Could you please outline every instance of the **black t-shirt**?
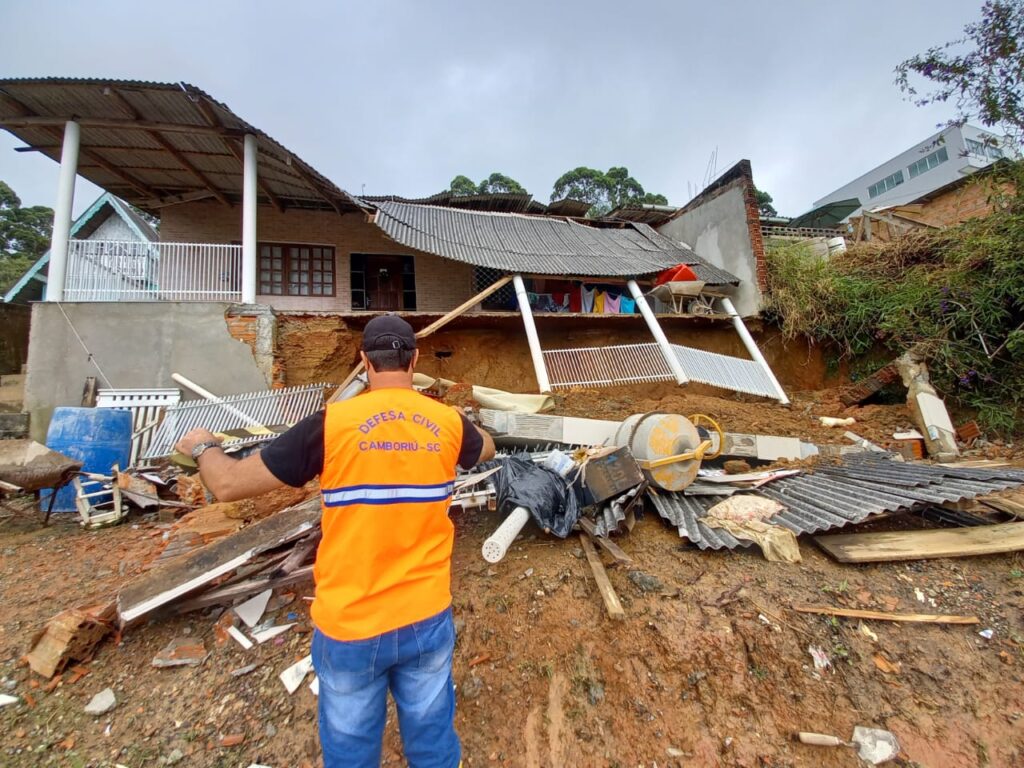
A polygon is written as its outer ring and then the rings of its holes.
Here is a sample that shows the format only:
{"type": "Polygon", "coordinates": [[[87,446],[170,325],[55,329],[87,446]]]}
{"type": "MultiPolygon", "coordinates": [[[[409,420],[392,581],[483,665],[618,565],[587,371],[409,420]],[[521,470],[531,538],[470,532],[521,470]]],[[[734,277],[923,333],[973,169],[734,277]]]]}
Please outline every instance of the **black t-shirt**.
{"type": "MultiPolygon", "coordinates": [[[[324,462],[324,435],[326,410],[322,410],[299,422],[267,445],[261,453],[265,465],[278,480],[292,487],[300,487],[321,474],[324,462]]],[[[460,413],[463,424],[463,434],[458,463],[463,469],[469,469],[477,463],[483,450],[483,438],[467,418],[460,413]]]]}

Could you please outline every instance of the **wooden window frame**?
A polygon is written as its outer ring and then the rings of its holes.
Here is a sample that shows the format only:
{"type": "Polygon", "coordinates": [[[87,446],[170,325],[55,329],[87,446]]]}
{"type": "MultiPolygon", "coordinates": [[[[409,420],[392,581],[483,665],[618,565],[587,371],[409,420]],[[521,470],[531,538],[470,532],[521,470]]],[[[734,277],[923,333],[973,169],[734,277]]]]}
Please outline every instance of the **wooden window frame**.
{"type": "MultiPolygon", "coordinates": [[[[259,242],[257,246],[257,283],[260,295],[308,298],[332,298],[337,296],[337,269],[336,250],[334,246],[314,243],[259,242]],[[306,270],[308,277],[306,281],[291,280],[293,265],[296,259],[301,260],[302,249],[309,250],[309,264],[306,270]],[[281,248],[281,269],[273,269],[273,250],[268,256],[264,256],[264,249],[281,248]],[[292,290],[292,285],[304,285],[308,289],[307,293],[292,290]],[[328,274],[323,265],[329,264],[329,281],[324,279],[328,274]],[[320,268],[314,268],[315,260],[321,260],[320,268]],[[280,282],[274,279],[274,273],[280,273],[280,282]],[[314,293],[314,286],[320,286],[320,293],[314,293]],[[318,284],[314,279],[317,275],[322,279],[318,284]],[[265,264],[264,258],[271,260],[269,264],[265,264]],[[280,285],[280,291],[275,291],[274,287],[280,285]],[[316,250],[320,251],[320,255],[314,254],[316,250]]],[[[301,264],[296,270],[302,273],[301,264]]]]}

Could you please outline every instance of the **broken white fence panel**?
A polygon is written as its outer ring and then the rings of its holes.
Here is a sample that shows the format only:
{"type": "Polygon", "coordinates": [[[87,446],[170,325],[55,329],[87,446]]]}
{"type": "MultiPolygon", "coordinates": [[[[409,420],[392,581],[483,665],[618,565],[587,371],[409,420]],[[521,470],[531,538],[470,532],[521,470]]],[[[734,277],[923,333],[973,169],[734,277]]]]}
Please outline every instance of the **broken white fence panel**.
{"type": "Polygon", "coordinates": [[[97,395],[96,408],[107,408],[126,409],[132,412],[132,437],[129,466],[135,466],[150,444],[156,427],[160,424],[166,408],[181,401],[181,391],[175,388],[161,388],[159,389],[99,389],[97,395]]]}

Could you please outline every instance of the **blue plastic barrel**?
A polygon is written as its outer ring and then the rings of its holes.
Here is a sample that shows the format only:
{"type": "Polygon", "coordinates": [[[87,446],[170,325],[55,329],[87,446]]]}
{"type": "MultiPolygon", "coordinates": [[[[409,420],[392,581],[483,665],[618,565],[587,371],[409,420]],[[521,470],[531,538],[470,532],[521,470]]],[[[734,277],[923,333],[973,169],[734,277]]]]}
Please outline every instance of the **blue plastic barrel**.
{"type": "MultiPolygon", "coordinates": [[[[57,407],[54,412],[48,430],[46,444],[50,449],[83,462],[83,471],[107,475],[111,474],[112,467],[116,464],[123,470],[128,466],[132,431],[132,413],[127,410],[73,407],[57,407]]],[[[77,512],[74,487],[70,484],[57,491],[53,512],[77,512]]],[[[40,491],[40,509],[46,510],[52,489],[40,491]]],[[[102,497],[93,501],[97,503],[102,502],[102,497]]]]}

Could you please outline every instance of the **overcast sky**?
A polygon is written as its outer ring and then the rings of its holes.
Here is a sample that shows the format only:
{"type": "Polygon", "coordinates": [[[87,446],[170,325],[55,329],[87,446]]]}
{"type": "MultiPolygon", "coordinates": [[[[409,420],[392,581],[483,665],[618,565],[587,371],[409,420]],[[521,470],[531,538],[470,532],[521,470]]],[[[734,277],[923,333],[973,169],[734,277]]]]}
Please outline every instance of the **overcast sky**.
{"type": "MultiPolygon", "coordinates": [[[[211,94],[352,193],[425,195],[440,191],[460,172],[478,180],[497,170],[511,176],[545,202],[558,175],[577,166],[626,166],[645,188],[682,205],[703,185],[714,152],[719,174],[741,158],[751,159],[757,185],[773,195],[780,213],[796,216],[824,195],[930,135],[951,114],[942,108],[918,108],[903,100],[893,83],[893,69],[902,59],[959,36],[965,24],[979,17],[980,0],[892,0],[851,5],[815,0],[676,2],[453,2],[410,0],[403,2],[219,2],[65,2],[0,0],[0,77],[70,76],[189,82],[211,94]]],[[[54,204],[58,164],[34,153],[14,153],[19,141],[0,131],[0,176],[29,204],[54,204]]],[[[76,215],[100,193],[80,177],[76,190],[76,215]]]]}

